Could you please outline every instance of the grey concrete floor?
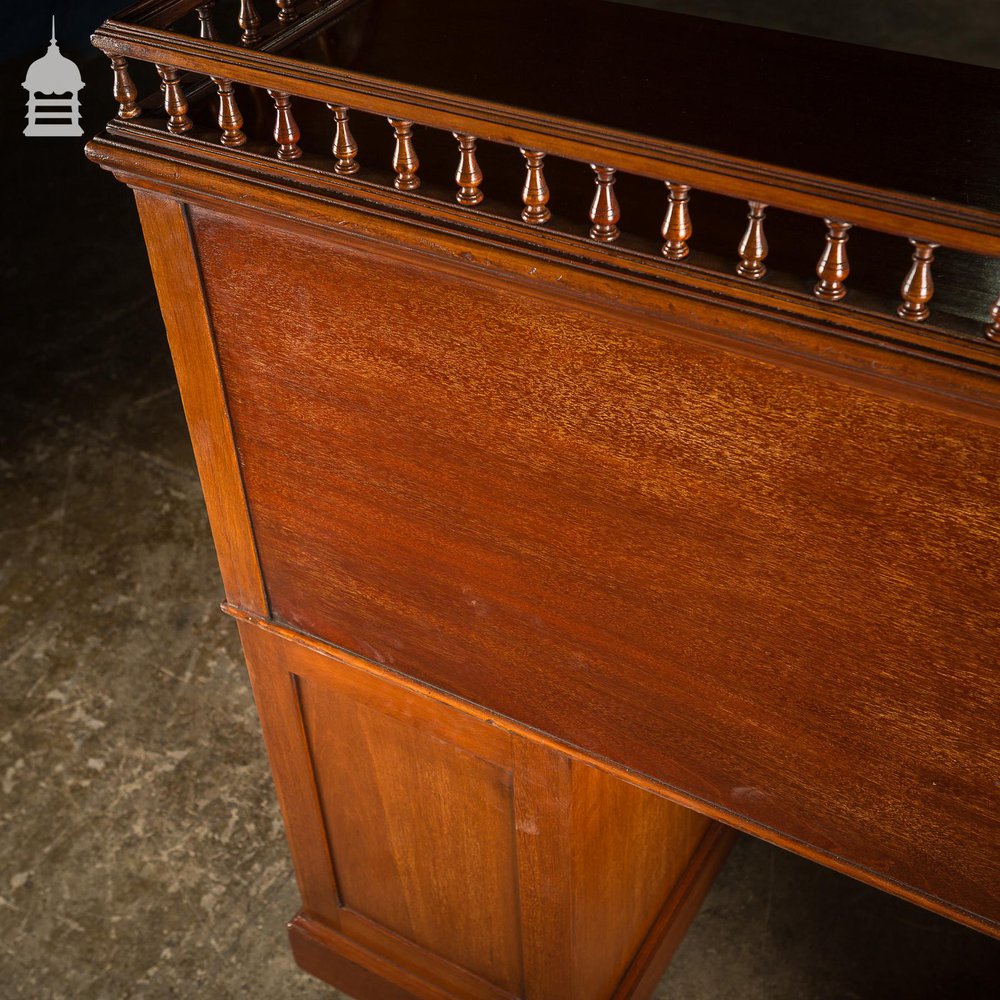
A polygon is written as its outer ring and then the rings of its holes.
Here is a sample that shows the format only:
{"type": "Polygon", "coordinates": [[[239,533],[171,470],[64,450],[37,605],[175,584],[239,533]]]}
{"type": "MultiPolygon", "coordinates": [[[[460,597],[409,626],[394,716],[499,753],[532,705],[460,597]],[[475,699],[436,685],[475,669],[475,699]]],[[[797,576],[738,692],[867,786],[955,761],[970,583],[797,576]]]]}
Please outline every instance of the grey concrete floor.
{"type": "MultiPolygon", "coordinates": [[[[297,909],[297,896],[234,628],[216,609],[222,593],[199,489],[133,205],[125,188],[82,160],[82,141],[21,139],[19,105],[5,101],[0,134],[15,137],[8,157],[0,309],[0,735],[0,998],[307,998],[339,995],[296,970],[287,949],[282,925],[297,909]]],[[[736,848],[657,993],[672,1000],[836,1000],[882,998],[972,1000],[1000,995],[1000,947],[996,942],[760,842],[744,838],[736,848]]],[[[88,132],[111,113],[105,66],[91,63],[88,132]]],[[[23,64],[0,69],[0,93],[10,95],[23,75],[23,64]]]]}

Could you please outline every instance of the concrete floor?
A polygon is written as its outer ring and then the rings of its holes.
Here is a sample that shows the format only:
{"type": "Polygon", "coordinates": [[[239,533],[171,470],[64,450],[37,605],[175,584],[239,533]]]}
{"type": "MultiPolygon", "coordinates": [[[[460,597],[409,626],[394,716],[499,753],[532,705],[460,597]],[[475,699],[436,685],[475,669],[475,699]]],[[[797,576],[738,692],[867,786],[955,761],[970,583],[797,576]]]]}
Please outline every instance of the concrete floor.
{"type": "MultiPolygon", "coordinates": [[[[217,610],[221,589],[199,489],[133,206],[126,189],[82,159],[82,140],[22,140],[19,105],[4,99],[2,135],[16,137],[8,157],[0,329],[0,956],[0,998],[332,998],[338,994],[295,970],[282,925],[297,909],[297,896],[234,628],[217,610]]],[[[1000,995],[1000,947],[996,942],[766,845],[745,838],[735,850],[656,995],[675,1000],[835,1000],[879,998],[972,1000],[1000,995]]],[[[88,133],[111,114],[108,75],[102,63],[89,64],[88,133]]],[[[17,93],[22,64],[0,69],[0,94],[17,93]]]]}

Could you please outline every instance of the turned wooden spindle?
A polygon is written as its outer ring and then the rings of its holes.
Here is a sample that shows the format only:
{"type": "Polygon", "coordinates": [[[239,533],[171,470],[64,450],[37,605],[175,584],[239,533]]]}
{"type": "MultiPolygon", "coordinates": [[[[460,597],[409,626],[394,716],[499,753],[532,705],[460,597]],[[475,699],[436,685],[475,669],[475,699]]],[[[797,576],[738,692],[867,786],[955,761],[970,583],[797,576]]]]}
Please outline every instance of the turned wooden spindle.
{"type": "Polygon", "coordinates": [[[694,232],[689,207],[690,185],[667,181],[666,185],[669,195],[668,208],[660,231],[664,241],[661,251],[668,260],[681,261],[689,255],[688,241],[694,232]]]}
{"type": "Polygon", "coordinates": [[[199,20],[199,33],[201,38],[209,40],[217,40],[218,36],[213,19],[213,9],[215,5],[215,0],[207,0],[195,9],[199,20]]]}
{"type": "Polygon", "coordinates": [[[276,5],[278,9],[278,18],[280,25],[288,24],[298,19],[299,13],[295,8],[295,0],[276,0],[276,5]]]}
{"type": "Polygon", "coordinates": [[[456,199],[459,204],[472,206],[481,203],[484,198],[483,192],[479,190],[483,176],[476,157],[476,138],[471,135],[460,133],[452,133],[458,142],[460,154],[460,162],[455,178],[458,188],[456,199]]]}
{"type": "Polygon", "coordinates": [[[246,143],[246,136],[243,130],[243,118],[240,112],[236,101],[232,82],[219,78],[212,78],[218,89],[219,103],[218,125],[221,131],[221,141],[223,145],[234,147],[241,146],[246,143]]]}
{"type": "Polygon", "coordinates": [[[334,172],[340,175],[350,175],[356,173],[361,166],[356,160],[359,148],[349,127],[349,111],[347,107],[329,104],[327,105],[334,113],[336,125],[332,149],[332,153],[335,159],[334,172]]]}
{"type": "Polygon", "coordinates": [[[852,224],[827,218],[823,220],[827,228],[824,250],[816,267],[816,273],[819,280],[814,286],[814,295],[827,301],[839,301],[848,293],[844,283],[850,272],[847,245],[852,224]]]}
{"type": "Polygon", "coordinates": [[[122,119],[131,119],[141,115],[141,110],[136,102],[138,91],[129,73],[126,58],[113,54],[110,59],[114,75],[113,96],[119,104],[118,117],[122,119]]]}
{"type": "Polygon", "coordinates": [[[995,341],[1000,341],[1000,295],[990,309],[990,317],[991,321],[985,328],[985,336],[989,339],[995,341]]]}
{"type": "Polygon", "coordinates": [[[929,303],[933,296],[934,288],[931,266],[934,259],[934,252],[938,244],[909,239],[913,249],[912,264],[902,284],[900,293],[903,300],[897,308],[897,314],[902,318],[912,321],[921,322],[927,319],[930,314],[929,303]]]}
{"type": "Polygon", "coordinates": [[[194,126],[187,114],[188,104],[179,80],[179,71],[174,68],[157,64],[156,68],[161,79],[164,95],[164,108],[168,116],[167,128],[171,133],[180,134],[188,131],[194,126]]]}
{"type": "Polygon", "coordinates": [[[738,275],[751,280],[760,280],[766,275],[767,271],[764,261],[768,253],[768,245],[764,228],[764,222],[767,205],[761,202],[749,201],[748,226],[738,248],[740,260],[736,268],[738,275]]]}
{"type": "Polygon", "coordinates": [[[302,156],[302,151],[297,144],[301,134],[291,111],[291,101],[289,95],[280,92],[269,90],[270,95],[274,103],[276,112],[276,122],[273,136],[278,145],[277,158],[284,160],[294,160],[302,156]]]}
{"type": "Polygon", "coordinates": [[[611,242],[617,240],[620,234],[617,224],[620,217],[620,208],[614,190],[616,168],[594,164],[590,164],[595,173],[596,192],[591,207],[589,217],[592,224],[589,235],[592,239],[602,242],[611,242]]]}
{"type": "Polygon", "coordinates": [[[394,185],[398,190],[409,191],[414,190],[420,186],[420,179],[416,176],[419,166],[419,162],[412,138],[412,122],[405,120],[389,118],[389,123],[395,133],[395,145],[392,165],[396,175],[394,185]]]}
{"type": "Polygon", "coordinates": [[[544,152],[528,150],[521,148],[521,152],[525,159],[527,168],[527,177],[522,191],[523,209],[521,213],[522,220],[527,223],[537,225],[543,224],[551,218],[551,212],[547,205],[551,195],[544,176],[543,163],[546,155],[544,152]]]}
{"type": "Polygon", "coordinates": [[[238,18],[238,24],[241,29],[241,44],[249,45],[260,41],[261,37],[259,29],[261,21],[252,0],[240,0],[240,8],[238,18]]]}

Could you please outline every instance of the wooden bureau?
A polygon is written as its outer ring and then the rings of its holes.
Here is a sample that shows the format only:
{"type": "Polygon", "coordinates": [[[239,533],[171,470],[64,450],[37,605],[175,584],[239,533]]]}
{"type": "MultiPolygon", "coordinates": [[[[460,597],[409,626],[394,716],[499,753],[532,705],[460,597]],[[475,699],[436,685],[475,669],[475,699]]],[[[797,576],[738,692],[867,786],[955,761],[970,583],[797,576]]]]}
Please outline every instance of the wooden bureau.
{"type": "Polygon", "coordinates": [[[87,154],[135,189],[224,579],[227,610],[240,629],[304,907],[289,928],[299,964],[358,998],[647,998],[740,829],[1000,937],[1000,763],[997,682],[1000,144],[984,123],[1000,95],[1000,72],[589,0],[475,6],[449,0],[238,3],[146,0],[100,28],[93,40],[111,59],[120,111],[87,154]]]}

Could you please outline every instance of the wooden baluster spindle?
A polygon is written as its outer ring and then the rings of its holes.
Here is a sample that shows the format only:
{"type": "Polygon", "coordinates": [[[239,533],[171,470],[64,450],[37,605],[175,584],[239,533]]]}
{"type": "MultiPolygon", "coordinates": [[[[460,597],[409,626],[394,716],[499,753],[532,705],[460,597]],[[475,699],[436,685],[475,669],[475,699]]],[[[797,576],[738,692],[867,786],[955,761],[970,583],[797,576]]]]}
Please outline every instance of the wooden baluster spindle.
{"type": "Polygon", "coordinates": [[[901,318],[918,322],[926,320],[930,314],[929,303],[933,296],[934,288],[931,266],[934,259],[934,252],[938,244],[909,239],[913,247],[912,265],[902,284],[900,293],[903,300],[897,308],[897,313],[901,318]]]}
{"type": "Polygon", "coordinates": [[[261,37],[259,29],[261,21],[252,0],[241,0],[238,18],[238,24],[241,29],[241,44],[250,45],[260,41],[261,37]]]}
{"type": "Polygon", "coordinates": [[[679,261],[687,257],[689,253],[688,242],[694,232],[689,207],[690,185],[667,181],[666,185],[669,195],[668,207],[661,230],[664,241],[661,251],[668,260],[679,261]]]}
{"type": "Polygon", "coordinates": [[[767,274],[767,268],[764,263],[769,250],[764,228],[764,223],[767,205],[761,202],[749,201],[748,226],[738,248],[740,260],[736,268],[738,275],[751,280],[760,280],[767,274]]]}
{"type": "Polygon", "coordinates": [[[217,87],[219,96],[219,105],[218,124],[221,131],[221,141],[223,145],[234,147],[241,146],[246,143],[246,136],[243,130],[243,118],[240,112],[236,101],[232,82],[219,78],[212,78],[217,87]]]}
{"type": "Polygon", "coordinates": [[[280,160],[294,160],[302,156],[302,151],[297,144],[301,134],[291,111],[291,101],[289,95],[280,92],[269,90],[270,95],[274,103],[276,112],[276,122],[274,132],[274,138],[278,146],[277,155],[280,160]]]}
{"type": "Polygon", "coordinates": [[[420,180],[417,176],[419,162],[412,138],[412,122],[405,120],[388,118],[388,122],[395,132],[395,145],[392,165],[396,175],[394,185],[398,190],[409,191],[417,189],[420,185],[420,180]]]}
{"type": "Polygon", "coordinates": [[[1000,295],[990,309],[990,317],[991,321],[984,330],[986,338],[995,341],[1000,341],[1000,295]]]}
{"type": "Polygon", "coordinates": [[[347,107],[330,104],[326,105],[333,111],[336,123],[335,134],[332,147],[332,153],[335,159],[334,172],[339,175],[350,175],[356,173],[361,166],[356,160],[359,148],[349,127],[349,111],[347,107]]]}
{"type": "Polygon", "coordinates": [[[483,175],[476,157],[476,147],[477,139],[471,135],[460,133],[452,133],[458,142],[460,154],[460,163],[455,177],[458,188],[456,199],[459,204],[470,206],[479,204],[484,200],[484,194],[479,189],[483,179],[483,175]]]}
{"type": "Polygon", "coordinates": [[[171,133],[180,134],[188,131],[194,126],[187,114],[188,104],[179,80],[179,71],[174,68],[157,64],[156,68],[162,80],[164,95],[164,108],[168,116],[167,128],[171,133]]]}
{"type": "Polygon", "coordinates": [[[817,264],[816,273],[819,280],[814,286],[814,295],[826,301],[840,301],[847,293],[845,282],[850,272],[847,245],[852,224],[825,218],[824,222],[827,227],[824,250],[817,264]]]}
{"type": "Polygon", "coordinates": [[[278,19],[280,24],[285,25],[293,22],[298,19],[299,13],[295,8],[295,0],[276,0],[276,5],[278,9],[278,19]]]}
{"type": "Polygon", "coordinates": [[[547,204],[551,195],[544,176],[543,163],[546,155],[544,152],[528,150],[521,148],[521,152],[525,159],[527,167],[527,176],[522,192],[523,208],[521,214],[522,220],[527,223],[537,225],[545,224],[552,216],[547,204]]]}
{"type": "Polygon", "coordinates": [[[201,38],[209,40],[217,40],[218,36],[213,19],[213,9],[215,5],[215,0],[207,0],[196,8],[197,14],[199,21],[199,33],[201,38]]]}
{"type": "Polygon", "coordinates": [[[122,119],[131,119],[141,115],[141,110],[136,102],[138,91],[129,73],[126,58],[113,54],[110,59],[114,75],[113,96],[119,104],[118,117],[122,119]]]}
{"type": "Polygon", "coordinates": [[[590,164],[595,173],[595,181],[597,188],[590,210],[589,217],[592,224],[589,235],[592,239],[602,242],[613,242],[619,238],[620,232],[617,223],[620,217],[620,208],[614,190],[616,168],[594,164],[590,164]]]}

